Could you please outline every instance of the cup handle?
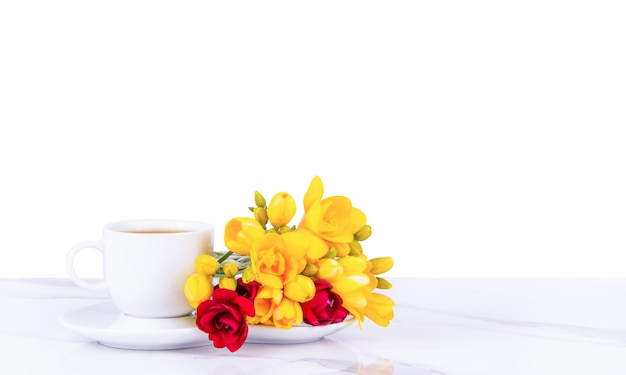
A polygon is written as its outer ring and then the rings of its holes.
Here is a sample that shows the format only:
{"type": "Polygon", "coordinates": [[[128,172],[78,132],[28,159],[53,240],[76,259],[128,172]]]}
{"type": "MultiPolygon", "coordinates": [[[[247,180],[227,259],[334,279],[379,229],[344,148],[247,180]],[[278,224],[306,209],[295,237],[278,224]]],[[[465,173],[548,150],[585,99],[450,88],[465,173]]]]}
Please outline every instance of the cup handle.
{"type": "Polygon", "coordinates": [[[85,241],[77,244],[68,251],[66,258],[66,268],[70,278],[77,286],[97,292],[107,292],[108,290],[104,280],[96,282],[87,282],[81,279],[77,274],[74,267],[74,259],[77,253],[86,248],[93,248],[103,253],[104,245],[102,241],[85,241]]]}

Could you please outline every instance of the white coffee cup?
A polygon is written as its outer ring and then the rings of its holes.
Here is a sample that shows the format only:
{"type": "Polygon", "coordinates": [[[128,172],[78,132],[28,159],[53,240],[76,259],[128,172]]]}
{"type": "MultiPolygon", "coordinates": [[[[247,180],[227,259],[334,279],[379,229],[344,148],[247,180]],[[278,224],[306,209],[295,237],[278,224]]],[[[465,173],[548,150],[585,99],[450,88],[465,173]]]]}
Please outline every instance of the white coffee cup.
{"type": "Polygon", "coordinates": [[[194,273],[194,260],[201,254],[212,254],[214,242],[214,229],[211,224],[192,221],[150,219],[152,220],[130,220],[111,223],[104,226],[102,237],[99,241],[88,241],[79,243],[69,250],[66,257],[66,267],[71,280],[78,286],[95,291],[108,291],[113,303],[119,310],[127,315],[144,318],[169,318],[187,315],[194,310],[188,303],[184,294],[184,287],[187,277],[194,273]],[[96,282],[88,282],[78,277],[74,267],[74,259],[77,253],[86,248],[98,249],[103,255],[103,266],[104,280],[96,282]]]}

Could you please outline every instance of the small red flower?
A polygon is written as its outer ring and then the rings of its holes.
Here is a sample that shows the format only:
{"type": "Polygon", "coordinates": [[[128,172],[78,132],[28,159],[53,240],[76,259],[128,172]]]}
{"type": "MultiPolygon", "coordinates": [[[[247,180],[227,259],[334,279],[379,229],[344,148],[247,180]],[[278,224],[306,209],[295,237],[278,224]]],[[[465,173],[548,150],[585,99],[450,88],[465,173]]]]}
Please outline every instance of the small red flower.
{"type": "Polygon", "coordinates": [[[210,299],[201,303],[197,308],[196,324],[199,329],[208,334],[208,337],[213,343],[216,348],[227,348],[232,352],[238,350],[246,340],[248,332],[248,326],[246,320],[246,316],[254,316],[255,314],[253,302],[245,297],[240,296],[234,291],[226,289],[216,289],[210,299]]]}
{"type": "Polygon", "coordinates": [[[253,281],[246,283],[240,278],[237,281],[237,286],[236,290],[237,294],[250,300],[253,302],[257,294],[259,289],[263,285],[256,281],[253,281]]]}
{"type": "Polygon", "coordinates": [[[303,321],[308,324],[315,326],[327,325],[344,321],[349,312],[342,306],[343,301],[339,295],[331,291],[332,286],[328,281],[322,280],[315,280],[314,283],[316,287],[316,293],[313,299],[307,302],[301,304],[303,312],[303,321]]]}

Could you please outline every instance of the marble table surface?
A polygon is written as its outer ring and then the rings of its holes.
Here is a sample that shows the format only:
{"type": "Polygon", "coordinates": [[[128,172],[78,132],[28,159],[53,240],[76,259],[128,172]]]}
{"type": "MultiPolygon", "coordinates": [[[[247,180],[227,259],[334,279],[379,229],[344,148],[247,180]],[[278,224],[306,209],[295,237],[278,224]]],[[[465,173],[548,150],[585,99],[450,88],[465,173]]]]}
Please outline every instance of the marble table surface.
{"type": "Polygon", "coordinates": [[[78,288],[67,279],[0,279],[0,374],[122,374],[133,373],[168,374],[365,374],[369,375],[388,374],[444,375],[585,374],[626,374],[626,279],[524,279],[506,278],[478,279],[396,278],[388,294],[396,301],[395,318],[389,327],[383,328],[368,322],[361,329],[355,324],[313,343],[284,345],[247,343],[236,353],[207,346],[173,350],[146,351],[110,348],[81,336],[59,324],[59,317],[72,310],[107,301],[107,297],[78,288]]]}

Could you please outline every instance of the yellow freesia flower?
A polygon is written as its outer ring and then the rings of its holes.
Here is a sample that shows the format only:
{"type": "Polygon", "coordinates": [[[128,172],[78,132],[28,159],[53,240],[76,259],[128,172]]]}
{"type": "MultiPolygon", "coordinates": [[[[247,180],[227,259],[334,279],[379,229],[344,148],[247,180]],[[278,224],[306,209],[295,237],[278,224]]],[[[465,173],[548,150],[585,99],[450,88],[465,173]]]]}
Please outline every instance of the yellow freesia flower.
{"type": "Polygon", "coordinates": [[[295,278],[284,285],[284,295],[288,298],[293,301],[302,303],[309,301],[314,297],[316,292],[316,288],[314,283],[312,279],[303,275],[297,274],[295,278]]]}
{"type": "Polygon", "coordinates": [[[295,325],[301,324],[303,319],[303,312],[300,303],[293,301],[288,298],[283,298],[276,306],[273,312],[272,320],[275,326],[279,328],[288,329],[295,325]]]}
{"type": "Polygon", "coordinates": [[[242,255],[249,255],[252,245],[256,239],[264,235],[264,230],[260,223],[251,218],[234,218],[227,222],[224,234],[224,240],[227,248],[234,253],[242,255]]]}
{"type": "Polygon", "coordinates": [[[360,257],[348,256],[339,259],[320,259],[317,265],[318,269],[316,276],[319,279],[325,280],[331,283],[333,292],[337,293],[343,300],[343,306],[354,316],[361,322],[364,320],[368,296],[371,290],[372,279],[377,282],[368,270],[370,266],[366,260],[360,257]]]}
{"type": "Polygon", "coordinates": [[[343,302],[343,306],[349,311],[349,313],[355,317],[359,323],[359,327],[360,327],[365,318],[365,308],[367,304],[367,298],[370,292],[363,288],[359,288],[351,292],[342,294],[338,293],[341,297],[343,302]]]}
{"type": "Polygon", "coordinates": [[[387,327],[394,316],[393,306],[396,305],[392,299],[385,295],[377,293],[371,293],[367,299],[367,304],[364,311],[367,317],[380,326],[387,327]]]}
{"type": "Polygon", "coordinates": [[[262,286],[259,290],[254,300],[255,312],[255,316],[247,319],[247,322],[251,324],[269,324],[273,325],[272,318],[275,308],[279,304],[283,297],[283,293],[279,290],[266,286],[262,286]]]}
{"type": "Polygon", "coordinates": [[[256,275],[256,280],[264,285],[277,289],[282,289],[284,284],[292,280],[306,265],[304,258],[307,243],[300,233],[296,232],[290,232],[283,235],[275,233],[268,233],[256,239],[252,246],[250,253],[250,257],[251,265],[256,275]]]}
{"type": "Polygon", "coordinates": [[[295,201],[291,195],[285,192],[282,192],[275,195],[270,202],[267,209],[267,214],[270,222],[274,228],[279,228],[289,223],[295,215],[296,209],[296,205],[295,201]]]}
{"type": "Polygon", "coordinates": [[[354,234],[364,227],[366,220],[365,214],[361,211],[353,207],[351,202],[347,197],[341,196],[333,196],[322,199],[324,189],[320,178],[315,175],[306,193],[303,201],[305,210],[304,216],[298,228],[306,229],[337,247],[338,256],[343,256],[349,254],[349,244],[354,238],[354,234]]]}
{"type": "Polygon", "coordinates": [[[184,293],[190,305],[195,309],[201,303],[207,300],[212,296],[214,289],[212,282],[212,278],[202,273],[195,273],[187,278],[184,288],[184,293]]]}

